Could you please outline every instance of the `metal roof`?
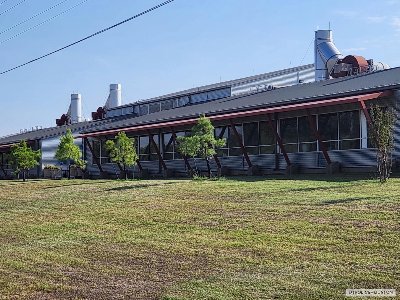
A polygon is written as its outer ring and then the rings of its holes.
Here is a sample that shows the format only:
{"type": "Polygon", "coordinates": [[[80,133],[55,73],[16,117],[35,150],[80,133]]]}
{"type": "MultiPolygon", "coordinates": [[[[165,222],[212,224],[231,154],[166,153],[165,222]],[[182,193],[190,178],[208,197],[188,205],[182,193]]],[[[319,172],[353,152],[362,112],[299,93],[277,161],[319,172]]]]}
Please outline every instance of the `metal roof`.
{"type": "Polygon", "coordinates": [[[139,100],[116,107],[108,110],[112,110],[126,107],[131,106],[134,104],[142,104],[154,102],[164,99],[168,99],[190,95],[201,92],[209,91],[218,89],[223,88],[233,87],[272,78],[287,74],[309,70],[314,68],[314,64],[309,64],[300,66],[266,73],[251,76],[233,80],[225,81],[218,83],[201,86],[177,92],[151,98],[147,99],[139,100]]]}
{"type": "Polygon", "coordinates": [[[381,91],[400,88],[400,68],[394,68],[392,69],[354,76],[296,85],[282,88],[270,91],[261,92],[248,95],[231,97],[199,104],[191,105],[141,116],[128,118],[97,126],[91,130],[85,130],[84,133],[114,129],[146,124],[150,124],[175,120],[179,120],[195,118],[202,114],[209,116],[236,111],[242,111],[257,108],[269,107],[306,101],[310,101],[356,95],[365,94],[377,91],[381,91]]]}
{"type": "Polygon", "coordinates": [[[195,118],[202,114],[210,116],[225,113],[243,111],[258,108],[278,106],[297,103],[307,101],[311,101],[370,93],[374,92],[400,88],[400,68],[394,68],[386,70],[380,71],[353,76],[310,83],[301,84],[252,94],[242,95],[206,102],[158,112],[137,117],[129,116],[115,119],[111,118],[99,121],[84,122],[66,126],[54,127],[31,132],[0,138],[0,144],[6,144],[23,140],[31,140],[55,137],[65,133],[66,129],[70,127],[73,132],[85,133],[108,130],[169,121],[181,120],[195,118]]]}

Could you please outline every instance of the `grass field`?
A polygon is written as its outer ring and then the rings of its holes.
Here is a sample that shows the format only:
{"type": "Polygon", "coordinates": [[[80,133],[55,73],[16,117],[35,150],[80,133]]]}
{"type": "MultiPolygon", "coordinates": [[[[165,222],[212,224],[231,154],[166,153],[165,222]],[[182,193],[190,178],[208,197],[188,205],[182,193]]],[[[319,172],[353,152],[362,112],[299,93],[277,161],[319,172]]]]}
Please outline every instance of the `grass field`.
{"type": "Polygon", "coordinates": [[[26,183],[0,180],[0,299],[344,299],[345,288],[396,288],[400,293],[400,179],[393,179],[384,186],[372,180],[354,178],[334,179],[302,176],[301,180],[257,179],[228,179],[216,181],[162,180],[136,181],[31,181],[26,183]]]}

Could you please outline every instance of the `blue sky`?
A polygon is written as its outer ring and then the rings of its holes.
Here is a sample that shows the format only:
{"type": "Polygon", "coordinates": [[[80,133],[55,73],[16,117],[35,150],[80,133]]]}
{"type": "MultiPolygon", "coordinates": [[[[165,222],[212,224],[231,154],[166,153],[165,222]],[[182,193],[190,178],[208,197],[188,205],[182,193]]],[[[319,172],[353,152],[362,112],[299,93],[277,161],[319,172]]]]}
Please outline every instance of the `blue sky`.
{"type": "MultiPolygon", "coordinates": [[[[83,43],[23,68],[0,76],[0,136],[38,125],[45,127],[53,126],[57,118],[68,109],[71,93],[78,92],[82,94],[84,115],[89,117],[90,113],[106,102],[109,83],[122,83],[123,101],[126,103],[206,84],[248,76],[313,62],[312,47],[307,51],[317,28],[326,29],[330,21],[336,45],[343,54],[357,54],[388,63],[391,67],[400,66],[400,1],[389,0],[373,1],[335,1],[311,0],[307,1],[237,0],[176,0],[171,4],[83,43]]],[[[7,42],[2,41],[82,1],[78,0],[68,0],[57,8],[6,33],[0,35],[0,71],[4,70],[51,51],[131,16],[160,2],[151,0],[89,0],[77,8],[46,24],[7,42]]],[[[62,0],[28,0],[9,12],[1,14],[20,0],[9,0],[0,6],[0,32],[62,0]]]]}

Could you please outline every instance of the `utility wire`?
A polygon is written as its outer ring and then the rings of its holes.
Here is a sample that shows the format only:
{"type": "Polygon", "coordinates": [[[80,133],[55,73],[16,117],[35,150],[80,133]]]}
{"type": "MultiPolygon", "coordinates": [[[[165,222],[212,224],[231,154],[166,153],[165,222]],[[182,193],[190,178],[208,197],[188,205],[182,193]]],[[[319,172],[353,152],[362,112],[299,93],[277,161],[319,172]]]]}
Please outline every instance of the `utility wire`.
{"type": "Polygon", "coordinates": [[[4,0],[0,2],[0,5],[2,5],[8,1],[9,0],[4,0]]]}
{"type": "Polygon", "coordinates": [[[309,51],[314,40],[312,39],[310,42],[304,55],[300,62],[300,66],[302,64],[309,51]]]}
{"type": "Polygon", "coordinates": [[[0,72],[0,75],[2,75],[22,67],[42,59],[49,56],[66,49],[82,42],[103,33],[121,25],[151,12],[168,4],[173,2],[175,0],[168,0],[157,5],[131,17],[111,26],[103,29],[83,38],[70,44],[41,56],[19,65],[4,71],[0,72]]]}
{"type": "MultiPolygon", "coordinates": [[[[13,6],[0,13],[0,16],[12,10],[18,6],[26,1],[27,0],[22,0],[13,6]]],[[[7,0],[5,2],[4,0],[1,4],[5,3],[7,0]]]]}
{"type": "MultiPolygon", "coordinates": [[[[16,34],[12,36],[1,41],[0,40],[0,45],[4,44],[5,43],[18,37],[19,36],[24,34],[47,23],[53,20],[70,11],[83,4],[89,0],[84,0],[71,7],[50,18],[43,21],[16,34]]],[[[8,30],[9,29],[5,30],[8,31],[8,30]]],[[[0,33],[1,34],[4,32],[0,33]]]]}
{"type": "Polygon", "coordinates": [[[68,1],[70,0],[64,0],[60,2],[38,13],[32,16],[27,19],[16,24],[0,32],[0,36],[1,35],[31,20],[51,10],[68,1]]]}

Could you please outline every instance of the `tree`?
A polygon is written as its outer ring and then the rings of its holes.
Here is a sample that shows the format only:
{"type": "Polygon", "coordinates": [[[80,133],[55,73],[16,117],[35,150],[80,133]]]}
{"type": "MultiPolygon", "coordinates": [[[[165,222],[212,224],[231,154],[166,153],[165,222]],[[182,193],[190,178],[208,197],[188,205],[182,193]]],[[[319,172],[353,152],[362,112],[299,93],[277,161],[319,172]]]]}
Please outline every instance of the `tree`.
{"type": "Polygon", "coordinates": [[[381,183],[386,182],[390,176],[392,167],[392,152],[394,148],[394,136],[395,114],[392,108],[383,108],[376,105],[371,107],[370,113],[372,121],[373,127],[371,131],[372,141],[373,146],[377,149],[377,166],[379,179],[381,183]]]}
{"type": "Polygon", "coordinates": [[[214,127],[209,119],[202,115],[198,120],[197,124],[192,128],[190,136],[182,137],[178,137],[179,146],[178,147],[178,151],[183,155],[190,157],[199,157],[205,159],[207,164],[208,177],[212,177],[211,176],[210,158],[216,154],[216,148],[223,147],[226,143],[226,139],[219,139],[215,138],[214,133],[214,127]]]}
{"type": "Polygon", "coordinates": [[[55,158],[62,162],[68,162],[68,177],[70,180],[71,166],[71,161],[73,161],[76,166],[82,169],[86,168],[85,167],[85,162],[81,158],[81,151],[78,145],[74,144],[74,138],[70,129],[67,129],[67,133],[60,138],[60,142],[56,151],[55,158]]]}
{"type": "Polygon", "coordinates": [[[119,132],[115,138],[115,142],[112,140],[108,140],[106,143],[106,148],[110,156],[112,162],[122,165],[126,181],[128,178],[127,167],[134,166],[138,158],[135,147],[135,141],[127,136],[124,132],[119,132]]]}
{"type": "Polygon", "coordinates": [[[11,149],[11,156],[12,164],[15,166],[17,174],[18,173],[22,172],[23,176],[23,181],[26,182],[26,175],[29,170],[38,165],[41,157],[41,153],[39,149],[35,151],[30,148],[25,141],[21,141],[18,145],[14,145],[11,149]]]}

